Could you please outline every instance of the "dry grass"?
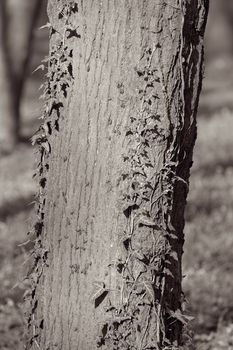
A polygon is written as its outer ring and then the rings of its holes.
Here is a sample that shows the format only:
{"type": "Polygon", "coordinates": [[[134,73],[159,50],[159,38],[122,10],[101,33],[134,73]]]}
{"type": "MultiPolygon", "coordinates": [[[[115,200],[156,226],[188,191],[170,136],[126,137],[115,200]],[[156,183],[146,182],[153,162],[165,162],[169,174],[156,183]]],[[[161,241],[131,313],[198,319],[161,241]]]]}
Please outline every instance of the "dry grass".
{"type": "Polygon", "coordinates": [[[186,229],[186,239],[184,259],[184,273],[186,277],[184,281],[184,288],[190,302],[192,310],[196,317],[195,326],[197,334],[203,337],[197,336],[198,344],[198,349],[223,349],[228,350],[233,349],[233,300],[232,296],[233,286],[232,274],[233,270],[233,237],[232,233],[233,229],[233,140],[232,136],[233,124],[233,115],[228,110],[224,110],[208,119],[200,118],[199,123],[199,134],[195,152],[195,163],[192,173],[189,200],[186,214],[187,218],[186,229]]]}
{"type": "Polygon", "coordinates": [[[23,334],[23,313],[20,308],[25,288],[24,277],[26,269],[25,261],[27,255],[26,250],[28,247],[19,245],[26,240],[26,234],[30,225],[29,221],[32,206],[30,203],[33,198],[35,189],[35,185],[32,179],[33,169],[33,156],[31,147],[22,145],[10,156],[0,159],[0,166],[2,170],[0,177],[1,190],[0,199],[0,350],[20,350],[24,348],[20,340],[23,334]]]}

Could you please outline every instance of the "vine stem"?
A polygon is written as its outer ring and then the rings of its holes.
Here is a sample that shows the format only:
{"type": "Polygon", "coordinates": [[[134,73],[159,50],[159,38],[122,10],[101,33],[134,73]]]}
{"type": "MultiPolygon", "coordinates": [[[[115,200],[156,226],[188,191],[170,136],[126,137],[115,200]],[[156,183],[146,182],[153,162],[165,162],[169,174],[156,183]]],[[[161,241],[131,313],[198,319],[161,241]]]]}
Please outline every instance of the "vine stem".
{"type": "Polygon", "coordinates": [[[160,340],[160,332],[161,328],[160,326],[160,322],[162,307],[163,298],[164,294],[165,286],[165,276],[162,277],[162,281],[161,288],[162,286],[161,293],[160,302],[158,306],[157,323],[157,339],[159,345],[161,341],[160,340]]]}
{"type": "Polygon", "coordinates": [[[139,350],[142,350],[143,348],[143,342],[149,326],[149,322],[151,315],[151,305],[150,308],[148,312],[146,326],[144,332],[142,336],[139,350]]]}

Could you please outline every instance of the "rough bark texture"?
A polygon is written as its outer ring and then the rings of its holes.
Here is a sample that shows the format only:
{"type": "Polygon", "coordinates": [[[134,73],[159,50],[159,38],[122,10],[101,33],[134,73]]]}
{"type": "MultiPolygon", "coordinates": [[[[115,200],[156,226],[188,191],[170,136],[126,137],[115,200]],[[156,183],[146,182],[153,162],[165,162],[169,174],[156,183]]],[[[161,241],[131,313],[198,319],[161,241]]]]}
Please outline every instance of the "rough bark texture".
{"type": "Polygon", "coordinates": [[[93,349],[111,350],[180,349],[184,345],[183,327],[187,320],[182,308],[181,263],[183,241],[184,213],[193,148],[196,136],[196,115],[202,76],[203,50],[203,38],[207,14],[208,2],[203,0],[161,2],[152,0],[132,0],[74,1],[50,0],[48,10],[51,26],[50,55],[48,59],[48,81],[45,87],[45,120],[37,140],[40,146],[38,220],[35,226],[37,241],[31,298],[32,310],[28,321],[31,330],[30,349],[88,350],[93,349]]]}

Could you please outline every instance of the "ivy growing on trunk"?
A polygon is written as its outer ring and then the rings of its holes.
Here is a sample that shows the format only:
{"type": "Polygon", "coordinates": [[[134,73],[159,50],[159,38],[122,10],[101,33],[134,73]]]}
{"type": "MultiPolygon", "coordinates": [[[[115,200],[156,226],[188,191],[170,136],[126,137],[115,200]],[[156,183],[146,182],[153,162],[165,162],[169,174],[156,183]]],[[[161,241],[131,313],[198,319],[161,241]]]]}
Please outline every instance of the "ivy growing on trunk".
{"type": "Polygon", "coordinates": [[[44,62],[48,64],[47,80],[44,91],[45,105],[44,122],[33,140],[39,147],[38,181],[39,189],[37,210],[38,218],[35,228],[37,242],[34,252],[34,271],[32,275],[31,308],[28,321],[30,330],[29,349],[55,349],[149,350],[157,349],[166,350],[184,349],[189,346],[187,324],[190,319],[183,308],[182,277],[181,263],[184,238],[184,210],[188,189],[189,173],[192,162],[192,152],[196,137],[196,116],[202,78],[203,54],[203,40],[209,1],[202,0],[169,2],[145,1],[104,0],[99,2],[50,0],[48,8],[50,35],[50,53],[44,62]]]}

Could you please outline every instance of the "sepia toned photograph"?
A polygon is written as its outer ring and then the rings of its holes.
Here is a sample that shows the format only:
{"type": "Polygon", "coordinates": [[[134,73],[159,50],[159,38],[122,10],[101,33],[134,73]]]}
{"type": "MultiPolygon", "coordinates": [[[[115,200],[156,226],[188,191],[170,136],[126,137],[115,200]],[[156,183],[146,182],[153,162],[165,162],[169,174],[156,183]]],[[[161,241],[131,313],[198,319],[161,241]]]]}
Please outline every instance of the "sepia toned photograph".
{"type": "Polygon", "coordinates": [[[233,94],[233,1],[226,0],[0,0],[0,350],[233,350],[233,94]]]}

